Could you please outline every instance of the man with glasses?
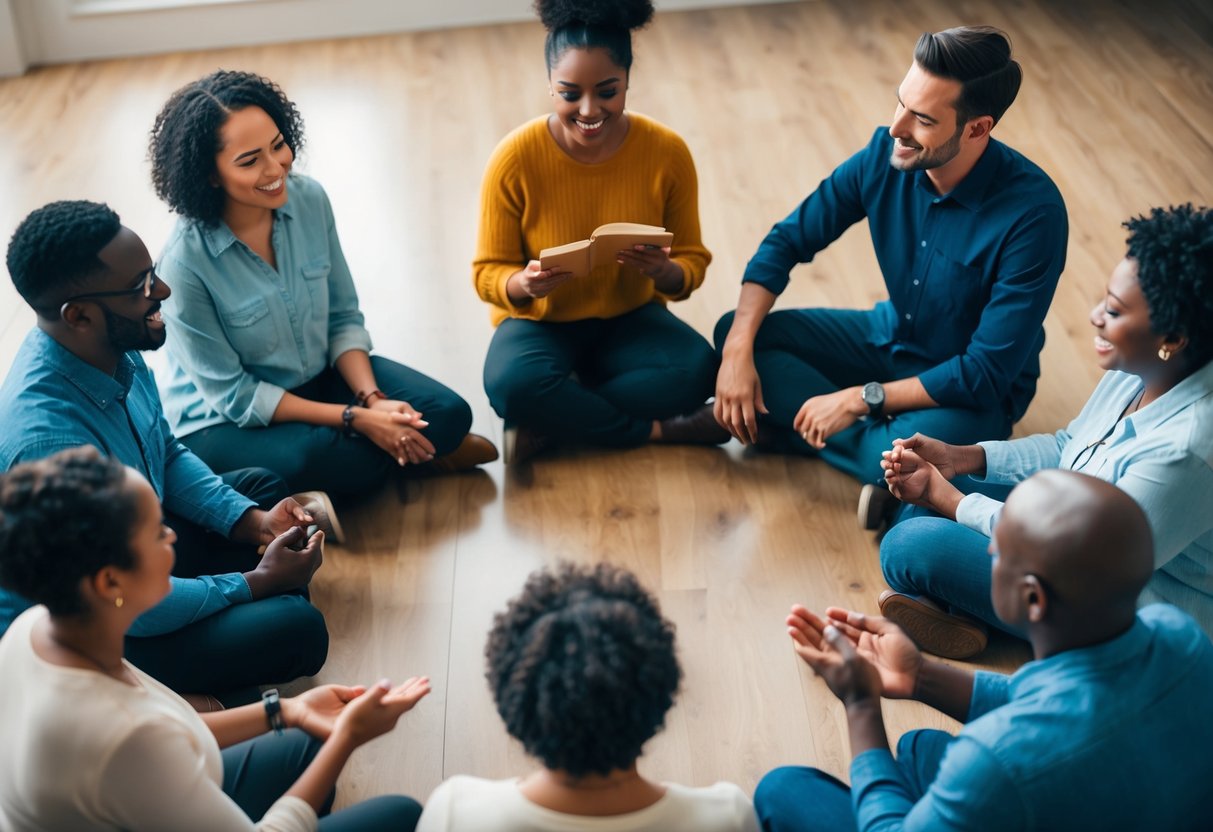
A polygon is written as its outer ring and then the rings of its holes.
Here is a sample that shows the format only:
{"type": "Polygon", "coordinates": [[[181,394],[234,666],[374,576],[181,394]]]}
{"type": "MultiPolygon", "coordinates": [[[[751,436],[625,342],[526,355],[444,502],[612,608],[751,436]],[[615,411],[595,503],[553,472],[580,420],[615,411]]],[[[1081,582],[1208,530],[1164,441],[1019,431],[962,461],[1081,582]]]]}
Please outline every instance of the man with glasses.
{"type": "MultiPolygon", "coordinates": [[[[288,494],[282,479],[264,469],[244,469],[219,477],[175,438],[168,427],[154,382],[138,351],[159,349],[166,339],[159,306],[172,290],[156,276],[148,249],[108,206],[82,201],[52,203],[31,213],[19,226],[8,248],[7,265],[16,289],[37,314],[37,324],[24,341],[0,390],[0,471],[74,446],[93,445],[143,473],[160,496],[167,522],[178,534],[172,591],[163,602],[136,621],[127,644],[127,658],[180,693],[217,694],[231,703],[257,696],[255,686],[317,673],[327,655],[328,638],[324,619],[302,594],[321,559],[320,541],[307,542],[301,529],[314,518],[288,494]],[[260,545],[267,545],[265,557],[256,555],[260,545]]],[[[24,599],[0,589],[0,634],[28,604],[24,599]]]]}

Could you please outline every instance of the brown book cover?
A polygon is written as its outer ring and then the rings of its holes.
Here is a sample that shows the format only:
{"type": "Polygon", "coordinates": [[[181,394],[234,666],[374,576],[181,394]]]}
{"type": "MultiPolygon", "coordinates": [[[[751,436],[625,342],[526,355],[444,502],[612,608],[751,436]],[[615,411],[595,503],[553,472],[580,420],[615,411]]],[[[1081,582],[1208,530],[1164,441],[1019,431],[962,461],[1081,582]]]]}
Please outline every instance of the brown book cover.
{"type": "Polygon", "coordinates": [[[564,268],[580,278],[602,264],[615,262],[618,251],[630,249],[637,245],[660,247],[671,246],[674,235],[661,227],[636,223],[618,222],[603,225],[594,230],[589,239],[541,250],[539,258],[542,269],[564,268]]]}

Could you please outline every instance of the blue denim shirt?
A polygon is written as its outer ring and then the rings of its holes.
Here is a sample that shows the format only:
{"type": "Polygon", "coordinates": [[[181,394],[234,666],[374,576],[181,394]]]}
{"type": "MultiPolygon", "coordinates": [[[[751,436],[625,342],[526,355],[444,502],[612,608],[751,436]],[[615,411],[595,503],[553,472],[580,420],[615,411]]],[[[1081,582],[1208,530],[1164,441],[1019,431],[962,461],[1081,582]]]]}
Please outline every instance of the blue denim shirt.
{"type": "Polygon", "coordinates": [[[756,283],[779,295],[786,286],[793,266],[807,262],[865,216],[890,300],[875,306],[869,339],[874,345],[905,352],[931,365],[918,376],[928,394],[941,406],[975,408],[1001,401],[1012,422],[1022,417],[1035,392],[1044,337],[1043,323],[1065,262],[1068,228],[1066,209],[1058,189],[1045,173],[1016,151],[993,139],[971,172],[948,195],[938,195],[925,171],[902,172],[888,164],[894,144],[886,128],[879,128],[867,146],[837,168],[798,208],[772,229],[746,267],[743,281],[756,283]]]}
{"type": "Polygon", "coordinates": [[[278,268],[271,268],[221,221],[212,226],[180,219],[159,260],[158,273],[174,291],[161,307],[167,324],[168,377],[162,391],[169,422],[179,437],[227,421],[243,427],[268,426],[284,392],[308,382],[349,349],[368,351],[372,348],[351,275],[343,255],[330,202],[321,186],[306,176],[289,174],[287,202],[274,215],[271,238],[278,268]]]}
{"type": "Polygon", "coordinates": [[[1207,702],[1213,686],[1213,644],[1190,617],[1170,605],[1154,605],[1140,610],[1135,624],[1123,635],[1094,647],[1072,650],[1026,664],[1011,677],[978,671],[967,723],[948,747],[926,795],[915,796],[888,750],[869,750],[856,757],[851,766],[852,794],[859,830],[883,830],[1102,830],[1192,830],[1209,828],[1208,791],[1213,781],[1213,722],[1207,702]]]}
{"type": "MultiPolygon", "coordinates": [[[[1154,542],[1156,571],[1142,594],[1140,603],[1168,602],[1193,615],[1213,638],[1213,361],[1146,406],[1122,419],[1121,415],[1143,390],[1140,377],[1117,371],[1107,371],[1078,416],[1064,430],[1006,441],[980,443],[986,454],[986,481],[1011,486],[1046,468],[1064,468],[1089,474],[1116,485],[1136,500],[1150,521],[1154,542]]],[[[990,537],[1004,504],[981,494],[965,495],[957,509],[957,521],[990,537]]]]}
{"type": "MultiPolygon", "coordinates": [[[[88,444],[140,471],[148,480],[167,509],[199,525],[225,535],[254,503],[228,486],[173,436],[164,418],[154,379],[138,352],[126,353],[112,377],[80,359],[43,331],[35,328],[27,335],[0,390],[0,417],[5,427],[0,433],[0,471],[68,449],[88,444]]],[[[170,596],[136,620],[129,634],[144,637],[173,631],[236,603],[251,601],[251,594],[242,574],[232,573],[193,579],[173,579],[170,596]]],[[[0,634],[30,603],[19,596],[0,589],[0,634]]]]}

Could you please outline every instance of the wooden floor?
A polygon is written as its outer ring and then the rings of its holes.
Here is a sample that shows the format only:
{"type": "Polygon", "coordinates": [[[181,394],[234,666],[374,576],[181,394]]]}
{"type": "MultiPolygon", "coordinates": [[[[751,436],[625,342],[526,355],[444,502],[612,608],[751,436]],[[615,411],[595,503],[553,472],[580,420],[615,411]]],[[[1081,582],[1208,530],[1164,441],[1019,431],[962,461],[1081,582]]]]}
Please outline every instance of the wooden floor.
{"type": "MultiPolygon", "coordinates": [[[[428,673],[435,691],[393,734],[358,753],[344,775],[343,802],[392,790],[423,798],[446,776],[462,772],[499,778],[530,765],[500,727],[483,680],[483,641],[492,616],[534,568],[565,558],[585,563],[605,559],[636,569],[677,625],[686,684],[665,730],[649,747],[642,768],[653,776],[695,784],[731,779],[748,790],[776,764],[809,763],[843,776],[849,760],[843,716],[824,687],[797,663],[781,623],[789,603],[842,604],[873,612],[881,583],[875,542],[852,521],[858,485],[812,460],[747,455],[736,443],[721,450],[657,448],[610,454],[588,450],[544,458],[520,473],[496,463],[475,475],[408,483],[345,515],[350,544],[329,549],[313,595],[330,622],[333,648],[319,681],[361,681],[428,673]]],[[[1054,430],[1075,414],[1097,380],[1086,314],[1123,251],[1122,220],[1153,205],[1213,199],[1213,11],[1199,2],[924,0],[822,0],[745,9],[663,14],[638,39],[628,105],[670,125],[686,137],[698,165],[704,238],[715,255],[705,287],[675,310],[705,335],[735,302],[741,269],[766,231],[889,118],[918,33],[968,22],[992,23],[1010,31],[1027,77],[1021,94],[995,133],[1050,172],[1068,203],[1071,227],[1068,266],[1049,317],[1039,396],[1017,432],[1054,430]]],[[[173,222],[149,188],[145,134],[171,90],[218,67],[259,71],[280,82],[307,119],[308,147],[301,166],[327,186],[377,349],[454,385],[474,405],[476,430],[499,440],[500,427],[481,389],[481,364],[492,330],[469,280],[481,171],[501,135],[549,107],[538,23],[50,67],[0,83],[0,228],[4,240],[27,211],[56,198],[107,200],[157,253],[173,222]]],[[[857,227],[794,279],[781,305],[866,306],[884,295],[866,229],[857,227]]],[[[0,366],[8,365],[32,319],[7,282],[0,289],[0,366]]],[[[915,726],[955,727],[914,704],[886,710],[892,737],[915,726]]],[[[983,657],[988,667],[1008,669],[1027,658],[1023,647],[999,640],[983,657]]]]}

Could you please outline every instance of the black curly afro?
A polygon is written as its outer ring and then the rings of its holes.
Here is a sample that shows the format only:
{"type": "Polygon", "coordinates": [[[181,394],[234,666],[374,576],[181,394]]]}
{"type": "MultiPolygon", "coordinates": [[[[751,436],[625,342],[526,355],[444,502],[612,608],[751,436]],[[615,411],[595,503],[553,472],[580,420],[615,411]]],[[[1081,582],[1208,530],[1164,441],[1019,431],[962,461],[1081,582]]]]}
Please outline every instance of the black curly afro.
{"type": "Polygon", "coordinates": [[[1178,354],[1184,357],[1189,370],[1196,370],[1213,358],[1213,235],[1213,212],[1208,207],[1194,208],[1190,203],[1177,207],[1153,208],[1148,216],[1139,216],[1122,223],[1129,230],[1127,255],[1137,261],[1139,284],[1148,305],[1151,325],[1154,332],[1161,335],[1187,337],[1189,346],[1178,354]]]}
{"type": "Polygon", "coordinates": [[[534,7],[548,32],[545,44],[546,61],[549,72],[569,48],[589,49],[596,48],[607,49],[614,63],[625,70],[630,70],[633,60],[631,40],[631,31],[643,27],[651,20],[654,10],[651,0],[535,0],[534,7]]]}
{"type": "Polygon", "coordinates": [[[80,581],[111,565],[128,571],[136,565],[128,544],[138,508],[129,490],[124,488],[126,470],[122,463],[87,446],[63,451],[43,460],[19,465],[0,477],[0,585],[36,603],[44,604],[53,615],[74,615],[87,611],[79,592],[80,581]]]}
{"type": "Polygon", "coordinates": [[[106,205],[87,201],[60,201],[48,204],[30,213],[19,225],[11,238],[7,252],[6,264],[16,290],[27,303],[41,314],[57,313],[58,302],[71,294],[86,278],[106,268],[97,255],[115,238],[121,229],[120,216],[106,205]]]}
{"type": "Polygon", "coordinates": [[[271,117],[294,154],[298,155],[304,143],[303,121],[296,107],[273,81],[253,73],[219,70],[176,91],[157,116],[150,135],[149,156],[152,166],[152,183],[157,194],[175,213],[210,225],[220,220],[226,197],[224,191],[212,184],[216,170],[215,157],[220,148],[219,131],[231,113],[252,106],[259,107],[271,117]]]}
{"type": "Polygon", "coordinates": [[[488,681],[507,731],[548,768],[579,777],[628,768],[639,758],[643,745],[660,730],[680,684],[681,672],[675,653],[674,625],[662,618],[658,605],[631,572],[606,564],[582,568],[567,563],[531,574],[520,595],[510,602],[506,611],[497,615],[486,646],[488,681]]]}

